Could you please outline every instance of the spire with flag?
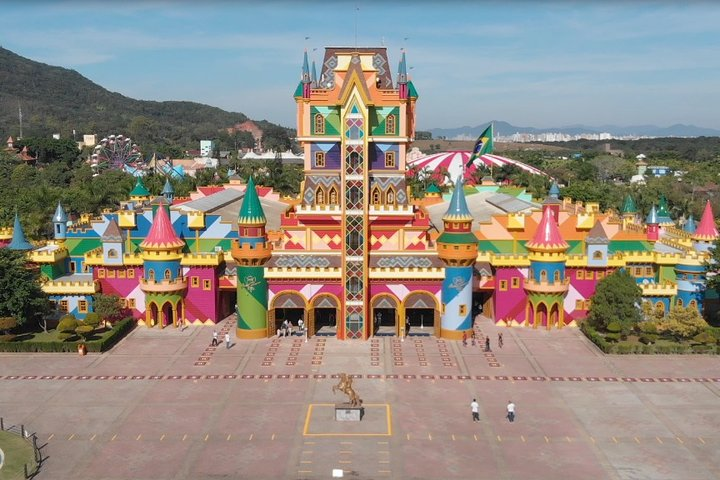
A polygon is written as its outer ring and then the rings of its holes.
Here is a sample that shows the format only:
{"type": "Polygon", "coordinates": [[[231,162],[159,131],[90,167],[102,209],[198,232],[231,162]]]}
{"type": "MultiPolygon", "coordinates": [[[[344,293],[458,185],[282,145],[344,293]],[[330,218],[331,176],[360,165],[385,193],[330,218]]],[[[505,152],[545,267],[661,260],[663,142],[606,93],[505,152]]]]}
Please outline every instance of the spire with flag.
{"type": "Polygon", "coordinates": [[[467,168],[471,166],[475,160],[481,156],[492,152],[494,148],[493,143],[493,124],[491,123],[479,136],[474,147],[473,152],[465,166],[467,168]]]}

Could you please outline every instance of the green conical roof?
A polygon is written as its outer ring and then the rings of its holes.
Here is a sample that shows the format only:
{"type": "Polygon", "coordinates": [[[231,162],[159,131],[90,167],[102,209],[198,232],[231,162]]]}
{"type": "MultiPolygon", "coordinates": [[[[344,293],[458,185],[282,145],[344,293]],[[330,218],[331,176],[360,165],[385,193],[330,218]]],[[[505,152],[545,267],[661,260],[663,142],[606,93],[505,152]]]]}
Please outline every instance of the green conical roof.
{"type": "Polygon", "coordinates": [[[427,193],[441,193],[440,189],[438,188],[436,184],[432,183],[434,184],[430,184],[430,185],[427,189],[427,193]]]}
{"type": "Polygon", "coordinates": [[[418,98],[419,96],[417,91],[412,81],[408,81],[407,85],[408,87],[408,97],[411,98],[418,98]]]}
{"type": "Polygon", "coordinates": [[[130,196],[137,197],[150,197],[150,192],[145,186],[143,182],[142,177],[138,176],[134,187],[130,193],[130,196]]]}
{"type": "Polygon", "coordinates": [[[637,213],[637,208],[633,199],[630,195],[627,195],[624,201],[622,209],[622,213],[637,213]]]}
{"type": "Polygon", "coordinates": [[[253,178],[250,176],[243,200],[238,219],[238,224],[252,224],[254,225],[266,223],[266,219],[258,196],[253,178]]]}

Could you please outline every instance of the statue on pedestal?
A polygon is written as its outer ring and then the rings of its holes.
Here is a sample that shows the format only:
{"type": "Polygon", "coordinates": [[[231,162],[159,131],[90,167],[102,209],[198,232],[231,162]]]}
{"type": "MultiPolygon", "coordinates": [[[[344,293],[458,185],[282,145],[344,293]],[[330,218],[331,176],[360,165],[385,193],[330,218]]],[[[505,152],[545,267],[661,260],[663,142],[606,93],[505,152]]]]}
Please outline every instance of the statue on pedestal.
{"type": "Polygon", "coordinates": [[[340,380],[338,384],[332,387],[333,393],[334,395],[337,390],[345,394],[349,397],[349,404],[353,407],[358,407],[362,405],[362,401],[352,387],[352,378],[345,373],[340,374],[340,380]]]}

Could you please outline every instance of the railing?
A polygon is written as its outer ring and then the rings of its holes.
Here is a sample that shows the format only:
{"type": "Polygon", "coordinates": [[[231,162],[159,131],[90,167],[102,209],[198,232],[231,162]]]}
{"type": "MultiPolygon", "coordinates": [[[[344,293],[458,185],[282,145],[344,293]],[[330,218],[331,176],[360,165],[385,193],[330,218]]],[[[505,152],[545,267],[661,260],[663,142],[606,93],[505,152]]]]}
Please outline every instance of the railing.
{"type": "Polygon", "coordinates": [[[6,427],[3,417],[0,417],[0,431],[6,431],[19,436],[30,443],[33,448],[35,463],[35,465],[24,464],[24,478],[29,479],[34,478],[39,472],[44,459],[43,460],[41,449],[44,446],[38,446],[37,434],[28,432],[23,424],[19,425],[10,425],[6,427]]]}

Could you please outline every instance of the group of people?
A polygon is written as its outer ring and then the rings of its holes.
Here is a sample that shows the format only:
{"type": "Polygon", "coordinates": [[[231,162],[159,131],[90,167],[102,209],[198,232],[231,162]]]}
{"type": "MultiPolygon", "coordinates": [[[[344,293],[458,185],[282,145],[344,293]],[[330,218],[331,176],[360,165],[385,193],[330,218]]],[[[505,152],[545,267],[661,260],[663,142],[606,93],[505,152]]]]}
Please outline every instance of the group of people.
{"type": "MultiPolygon", "coordinates": [[[[293,335],[293,325],[291,320],[286,319],[282,322],[281,326],[277,330],[277,336],[281,337],[285,336],[288,337],[293,335]]],[[[301,317],[298,321],[298,332],[301,336],[305,331],[305,326],[304,322],[301,317]]]]}
{"type": "MultiPolygon", "coordinates": [[[[489,336],[485,336],[484,344],[484,348],[486,352],[491,352],[490,341],[489,336]]],[[[471,343],[473,347],[476,346],[477,340],[475,331],[473,330],[471,333],[471,343]]],[[[468,339],[467,332],[463,332],[462,342],[464,347],[466,348],[468,339]]],[[[501,331],[498,335],[498,344],[501,349],[503,346],[503,335],[501,331]]]]}
{"type": "MultiPolygon", "coordinates": [[[[219,338],[217,330],[213,331],[211,346],[218,346],[220,342],[219,343],[219,338]]],[[[227,331],[224,335],[224,340],[226,344],[226,348],[229,349],[231,346],[231,340],[230,335],[227,331]]]]}
{"type": "MultiPolygon", "coordinates": [[[[474,397],[471,403],[470,403],[473,422],[480,422],[479,411],[479,404],[474,397]]],[[[506,409],[506,417],[510,423],[514,422],[515,418],[515,404],[509,399],[506,409]]]]}

